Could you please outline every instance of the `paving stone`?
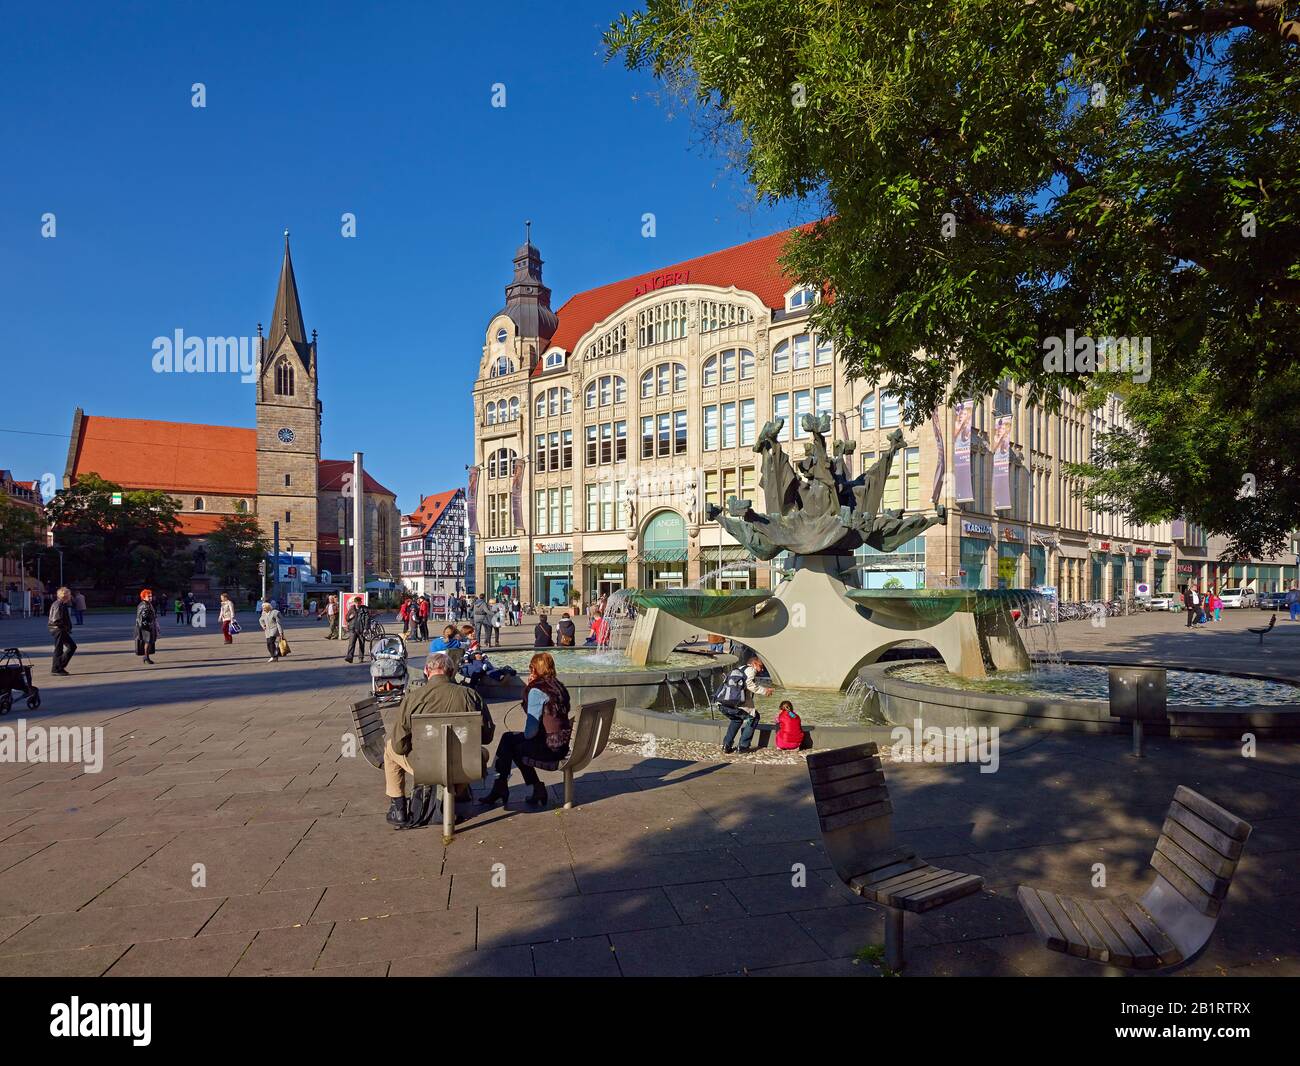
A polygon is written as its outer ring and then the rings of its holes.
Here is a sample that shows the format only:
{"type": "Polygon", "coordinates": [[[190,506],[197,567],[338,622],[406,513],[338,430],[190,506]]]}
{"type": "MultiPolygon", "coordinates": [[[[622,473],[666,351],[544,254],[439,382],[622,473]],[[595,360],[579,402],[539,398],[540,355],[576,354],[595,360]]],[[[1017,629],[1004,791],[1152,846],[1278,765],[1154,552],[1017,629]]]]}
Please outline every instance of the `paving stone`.
{"type": "Polygon", "coordinates": [[[297,891],[259,893],[228,897],[198,935],[225,934],[239,932],[254,932],[265,929],[299,926],[307,923],[324,893],[323,889],[314,888],[297,891]]]}
{"type": "Polygon", "coordinates": [[[571,897],[542,901],[507,901],[481,904],[478,910],[478,943],[480,948],[522,943],[533,943],[681,924],[676,912],[662,889],[656,888],[571,897]]]}
{"type": "Polygon", "coordinates": [[[99,977],[129,948],[130,944],[115,944],[77,950],[69,950],[13,955],[0,955],[0,977],[99,977]]]}
{"type": "Polygon", "coordinates": [[[459,908],[337,923],[320,959],[320,966],[335,966],[394,959],[417,954],[443,954],[472,951],[475,945],[475,908],[459,908]]]}
{"type": "Polygon", "coordinates": [[[693,924],[698,922],[727,920],[746,917],[748,913],[744,907],[722,882],[698,882],[688,884],[664,886],[664,891],[672,903],[681,921],[685,924],[693,924]]]}
{"type": "Polygon", "coordinates": [[[328,887],[310,917],[313,922],[338,922],[447,909],[451,882],[451,878],[408,878],[378,881],[357,885],[337,885],[328,887]]]}
{"type": "Polygon", "coordinates": [[[289,973],[313,969],[332,930],[328,923],[291,928],[268,929],[260,931],[248,946],[232,971],[232,976],[258,976],[289,973]]]}
{"type": "Polygon", "coordinates": [[[208,899],[191,902],[129,907],[105,907],[60,914],[46,914],[0,943],[0,955],[28,953],[33,951],[75,949],[114,943],[132,943],[194,936],[217,910],[221,901],[208,899]]]}
{"type": "Polygon", "coordinates": [[[617,977],[621,976],[616,954],[607,935],[533,945],[533,960],[537,977],[617,977]]]}
{"type": "Polygon", "coordinates": [[[626,976],[699,976],[821,960],[826,957],[813,940],[786,915],[769,916],[622,933],[611,935],[622,971],[626,976]]]}
{"type": "Polygon", "coordinates": [[[514,946],[442,955],[411,956],[392,960],[388,968],[388,976],[393,977],[529,977],[534,975],[532,950],[527,946],[514,946]]]}
{"type": "Polygon", "coordinates": [[[109,969],[105,977],[173,977],[196,976],[223,977],[229,974],[241,957],[253,934],[247,933],[233,933],[185,939],[175,939],[136,944],[109,969]]]}

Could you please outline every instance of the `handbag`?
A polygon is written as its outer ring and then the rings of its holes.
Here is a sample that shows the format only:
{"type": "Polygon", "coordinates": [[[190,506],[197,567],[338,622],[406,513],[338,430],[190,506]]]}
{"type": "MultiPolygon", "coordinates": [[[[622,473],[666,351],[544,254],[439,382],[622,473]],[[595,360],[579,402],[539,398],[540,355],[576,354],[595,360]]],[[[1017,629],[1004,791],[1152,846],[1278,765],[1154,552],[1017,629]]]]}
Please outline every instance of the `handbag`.
{"type": "Polygon", "coordinates": [[[237,620],[230,620],[228,627],[228,633],[233,636],[239,634],[242,630],[237,620]]]}
{"type": "Polygon", "coordinates": [[[291,649],[287,640],[281,635],[278,640],[278,648],[280,656],[286,656],[291,653],[291,649]]]}

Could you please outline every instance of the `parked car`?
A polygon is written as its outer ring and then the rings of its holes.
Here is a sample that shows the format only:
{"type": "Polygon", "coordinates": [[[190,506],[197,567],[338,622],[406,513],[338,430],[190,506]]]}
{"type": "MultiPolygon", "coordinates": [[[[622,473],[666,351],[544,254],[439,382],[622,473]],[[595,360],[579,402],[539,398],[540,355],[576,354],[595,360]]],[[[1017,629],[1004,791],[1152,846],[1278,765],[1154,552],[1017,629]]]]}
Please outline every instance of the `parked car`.
{"type": "Polygon", "coordinates": [[[1181,599],[1177,597],[1162,594],[1151,597],[1146,601],[1148,609],[1154,611],[1178,611],[1183,609],[1181,599]]]}
{"type": "Polygon", "coordinates": [[[1252,588],[1239,587],[1230,589],[1224,589],[1219,594],[1225,609],[1251,607],[1256,605],[1256,593],[1252,588]]]}
{"type": "Polygon", "coordinates": [[[1262,610],[1269,611],[1284,610],[1288,608],[1286,591],[1278,592],[1267,592],[1260,594],[1257,598],[1257,606],[1262,610]]]}

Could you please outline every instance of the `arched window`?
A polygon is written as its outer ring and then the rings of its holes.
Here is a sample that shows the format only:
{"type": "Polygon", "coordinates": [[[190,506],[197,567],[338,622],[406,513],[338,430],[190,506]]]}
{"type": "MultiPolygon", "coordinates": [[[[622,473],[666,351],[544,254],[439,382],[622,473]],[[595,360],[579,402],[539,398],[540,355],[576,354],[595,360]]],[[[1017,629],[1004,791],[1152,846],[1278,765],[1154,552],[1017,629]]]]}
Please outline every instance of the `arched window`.
{"type": "Polygon", "coordinates": [[[563,367],[565,360],[565,353],[561,350],[556,350],[546,354],[544,365],[547,370],[563,367]]]}
{"type": "Polygon", "coordinates": [[[495,401],[489,401],[485,407],[485,423],[488,425],[494,425],[497,420],[497,406],[495,401]]]}
{"type": "Polygon", "coordinates": [[[810,306],[816,302],[816,290],[811,287],[805,287],[796,290],[789,295],[787,302],[787,310],[799,310],[810,306]]]}
{"type": "Polygon", "coordinates": [[[536,396],[534,414],[536,418],[541,418],[546,416],[546,396],[543,391],[536,396]]]}
{"type": "Polygon", "coordinates": [[[702,375],[702,383],[705,387],[718,385],[719,376],[719,357],[715,354],[704,361],[702,375]]]}
{"type": "Polygon", "coordinates": [[[283,358],[277,362],[275,372],[275,395],[294,396],[294,371],[287,359],[283,358]]]}
{"type": "Polygon", "coordinates": [[[520,403],[518,397],[512,397],[509,401],[508,414],[509,420],[513,421],[519,418],[519,413],[520,403]]]}
{"type": "Polygon", "coordinates": [[[790,346],[788,340],[783,340],[774,348],[772,358],[772,372],[776,373],[787,372],[790,368],[790,346]]]}
{"type": "Polygon", "coordinates": [[[494,362],[490,370],[490,377],[505,377],[515,372],[515,366],[513,360],[506,356],[499,356],[494,362]]]}
{"type": "Polygon", "coordinates": [[[203,511],[205,508],[205,500],[201,497],[197,497],[194,499],[193,510],[198,511],[203,511]]]}
{"type": "Polygon", "coordinates": [[[242,514],[246,514],[248,510],[248,505],[247,500],[241,499],[236,501],[235,508],[236,513],[242,514]]]}
{"type": "Polygon", "coordinates": [[[584,391],[584,405],[587,410],[626,402],[626,379],[618,375],[605,375],[588,383],[584,391]]]}
{"type": "Polygon", "coordinates": [[[586,386],[584,393],[584,405],[586,409],[594,409],[597,405],[597,384],[594,380],[586,386]]]}
{"type": "Polygon", "coordinates": [[[514,464],[518,455],[513,449],[501,448],[490,454],[488,462],[488,477],[492,480],[510,477],[513,473],[514,464]]]}
{"type": "Polygon", "coordinates": [[[862,400],[860,407],[860,429],[865,430],[872,430],[876,428],[876,396],[874,390],[862,400]]]}

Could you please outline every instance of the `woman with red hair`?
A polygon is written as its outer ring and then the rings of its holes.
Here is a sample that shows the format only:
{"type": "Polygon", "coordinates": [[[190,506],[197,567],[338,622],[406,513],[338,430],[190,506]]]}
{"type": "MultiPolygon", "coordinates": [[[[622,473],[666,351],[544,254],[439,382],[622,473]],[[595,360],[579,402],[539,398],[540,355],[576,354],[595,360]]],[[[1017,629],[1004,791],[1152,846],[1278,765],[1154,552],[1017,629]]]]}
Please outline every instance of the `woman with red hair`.
{"type": "Polygon", "coordinates": [[[140,598],[135,617],[135,630],[136,654],[143,657],[143,663],[154,664],[151,656],[155,649],[158,632],[157,616],[153,603],[153,595],[151,590],[145,589],[140,592],[140,598]]]}
{"type": "Polygon", "coordinates": [[[498,744],[495,762],[497,776],[492,791],[479,801],[489,807],[500,801],[505,806],[508,796],[508,781],[513,763],[520,768],[525,783],[531,786],[533,792],[525,801],[531,806],[541,808],[547,805],[547,790],[538,777],[536,770],[526,759],[542,762],[558,762],[568,755],[571,732],[569,692],[557,677],[553,658],[548,652],[539,652],[532,657],[522,704],[525,715],[524,732],[506,732],[498,744]]]}

